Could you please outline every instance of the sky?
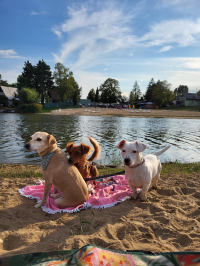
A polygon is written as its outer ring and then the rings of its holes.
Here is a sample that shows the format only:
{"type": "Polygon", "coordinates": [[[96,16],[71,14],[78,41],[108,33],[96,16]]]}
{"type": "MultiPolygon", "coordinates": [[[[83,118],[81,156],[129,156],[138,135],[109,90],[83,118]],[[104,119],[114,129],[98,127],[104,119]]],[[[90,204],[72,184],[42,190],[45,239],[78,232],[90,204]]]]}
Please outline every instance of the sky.
{"type": "Polygon", "coordinates": [[[172,91],[180,85],[187,85],[190,92],[200,91],[200,0],[126,0],[122,1],[104,0],[72,0],[0,0],[0,72],[2,79],[12,83],[16,82],[18,76],[22,73],[24,64],[27,60],[35,66],[42,58],[54,72],[55,63],[60,62],[72,71],[75,79],[82,89],[82,99],[86,98],[92,88],[97,89],[108,77],[118,80],[123,95],[128,96],[136,80],[143,94],[144,94],[151,79],[158,80],[167,80],[171,85],[172,91]]]}

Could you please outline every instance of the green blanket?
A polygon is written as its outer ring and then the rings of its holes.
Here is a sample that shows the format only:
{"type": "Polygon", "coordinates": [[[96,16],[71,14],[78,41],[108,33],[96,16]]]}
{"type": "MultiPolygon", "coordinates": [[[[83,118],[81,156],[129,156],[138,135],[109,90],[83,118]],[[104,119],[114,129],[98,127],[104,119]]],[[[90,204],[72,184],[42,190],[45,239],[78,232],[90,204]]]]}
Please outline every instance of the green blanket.
{"type": "Polygon", "coordinates": [[[19,255],[11,257],[4,258],[0,258],[0,265],[7,266],[26,266],[30,265],[45,266],[50,266],[57,265],[61,266],[68,265],[85,266],[87,265],[92,266],[92,265],[96,266],[100,265],[105,266],[119,265],[120,266],[144,266],[148,265],[155,266],[194,266],[200,265],[200,252],[167,252],[155,253],[143,251],[128,251],[124,252],[120,251],[115,251],[106,249],[92,245],[87,245],[78,250],[55,251],[38,253],[34,253],[19,255]]]}

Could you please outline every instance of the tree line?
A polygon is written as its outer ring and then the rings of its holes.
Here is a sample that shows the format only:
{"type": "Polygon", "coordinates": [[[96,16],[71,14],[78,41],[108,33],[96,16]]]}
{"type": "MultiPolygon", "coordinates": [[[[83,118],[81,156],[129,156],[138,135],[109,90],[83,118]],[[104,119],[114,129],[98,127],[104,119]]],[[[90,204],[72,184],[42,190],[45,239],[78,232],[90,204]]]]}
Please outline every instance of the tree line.
{"type": "Polygon", "coordinates": [[[74,105],[77,105],[81,97],[82,92],[82,88],[78,84],[75,79],[72,71],[71,71],[61,63],[56,63],[54,72],[50,71],[50,66],[45,63],[44,60],[40,60],[34,67],[29,61],[25,61],[22,74],[18,76],[16,83],[10,84],[6,81],[1,79],[1,74],[0,77],[0,85],[4,86],[8,86],[17,87],[18,91],[18,95],[15,96],[20,98],[20,103],[38,103],[39,99],[43,106],[45,99],[47,103],[49,100],[48,91],[56,91],[58,99],[57,100],[62,102],[66,102],[66,100],[73,101],[74,105]]]}
{"type": "Polygon", "coordinates": [[[158,106],[165,104],[174,100],[178,93],[183,92],[188,92],[189,88],[185,85],[181,85],[173,91],[171,89],[171,84],[166,81],[167,80],[162,81],[158,80],[156,83],[152,77],[147,87],[146,91],[143,96],[137,81],[136,80],[129,94],[129,97],[123,96],[119,86],[119,82],[115,79],[108,78],[104,83],[97,87],[96,91],[93,89],[90,90],[88,94],[87,99],[89,99],[93,102],[112,103],[116,103],[118,102],[123,104],[124,103],[134,104],[134,102],[139,101],[144,101],[142,100],[153,102],[158,106]]]}

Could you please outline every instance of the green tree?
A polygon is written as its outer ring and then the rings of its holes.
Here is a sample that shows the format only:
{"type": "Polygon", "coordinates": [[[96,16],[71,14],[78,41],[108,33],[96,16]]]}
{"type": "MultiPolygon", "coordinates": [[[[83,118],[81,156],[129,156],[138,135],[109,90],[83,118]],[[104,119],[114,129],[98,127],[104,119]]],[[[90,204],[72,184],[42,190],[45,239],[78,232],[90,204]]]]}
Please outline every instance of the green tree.
{"type": "Polygon", "coordinates": [[[188,94],[189,90],[189,89],[187,85],[179,85],[179,87],[177,88],[175,88],[174,92],[177,96],[177,94],[183,92],[187,92],[188,94]]]}
{"type": "Polygon", "coordinates": [[[99,94],[99,90],[98,87],[97,87],[95,95],[95,102],[99,102],[99,98],[100,98],[99,94]]]}
{"type": "Polygon", "coordinates": [[[73,72],[68,70],[70,69],[65,67],[64,66],[62,63],[58,62],[55,66],[55,70],[53,75],[54,77],[55,83],[57,86],[57,92],[61,101],[65,102],[67,98],[72,99],[73,99],[74,96],[73,95],[75,91],[74,91],[77,84],[76,83],[73,76],[73,72]]]}
{"type": "Polygon", "coordinates": [[[104,103],[113,103],[120,102],[122,98],[121,91],[119,86],[119,82],[117,80],[110,78],[109,78],[100,86],[99,90],[101,94],[100,96],[100,100],[104,103]]]}
{"type": "Polygon", "coordinates": [[[2,77],[0,73],[0,86],[9,86],[8,82],[6,80],[2,80],[2,77]]]}
{"type": "Polygon", "coordinates": [[[41,98],[41,103],[43,106],[44,102],[44,97],[48,90],[52,90],[53,84],[53,79],[51,69],[50,71],[50,66],[46,64],[43,60],[41,62],[40,59],[38,63],[34,68],[34,75],[35,73],[34,82],[34,86],[36,90],[39,94],[41,98]]]}
{"type": "Polygon", "coordinates": [[[38,92],[34,89],[26,88],[22,88],[19,92],[20,105],[27,104],[38,103],[39,99],[39,95],[38,92]]]}
{"type": "Polygon", "coordinates": [[[146,101],[151,101],[152,103],[153,99],[153,92],[156,85],[156,84],[153,78],[152,78],[147,87],[147,90],[144,96],[144,97],[146,101]]]}
{"type": "Polygon", "coordinates": [[[94,89],[92,88],[89,92],[87,98],[88,99],[92,100],[90,101],[93,102],[95,101],[95,98],[96,94],[94,89]]]}
{"type": "Polygon", "coordinates": [[[135,98],[133,91],[131,91],[129,97],[129,102],[132,106],[134,104],[135,98]]]}
{"type": "Polygon", "coordinates": [[[124,94],[121,99],[121,103],[124,104],[128,102],[129,101],[128,98],[128,96],[127,98],[124,94]]]}
{"type": "Polygon", "coordinates": [[[24,63],[23,71],[21,75],[18,76],[17,81],[17,86],[19,92],[23,87],[29,88],[31,88],[29,89],[34,88],[34,66],[28,61],[24,63]]]}
{"type": "Polygon", "coordinates": [[[139,86],[136,80],[135,83],[134,83],[132,91],[134,95],[136,101],[138,101],[141,95],[142,94],[139,86]]]}
{"type": "Polygon", "coordinates": [[[166,81],[167,80],[162,81],[158,80],[155,87],[153,91],[153,101],[156,102],[157,105],[160,106],[163,104],[165,104],[172,101],[175,97],[175,93],[172,91],[171,90],[171,84],[166,81]]]}

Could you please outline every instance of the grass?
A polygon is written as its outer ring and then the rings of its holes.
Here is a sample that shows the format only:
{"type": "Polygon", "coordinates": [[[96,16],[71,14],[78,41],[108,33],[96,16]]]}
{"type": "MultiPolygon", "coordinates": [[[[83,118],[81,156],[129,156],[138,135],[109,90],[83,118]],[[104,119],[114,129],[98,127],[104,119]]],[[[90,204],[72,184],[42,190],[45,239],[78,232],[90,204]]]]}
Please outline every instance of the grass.
{"type": "MultiPolygon", "coordinates": [[[[0,164],[0,178],[42,178],[41,170],[39,165],[24,165],[0,164]]],[[[191,163],[183,164],[177,161],[175,162],[168,162],[162,163],[162,169],[161,176],[162,174],[166,174],[169,176],[173,174],[177,174],[178,175],[183,174],[200,173],[200,163],[191,163]]],[[[104,168],[100,168],[98,169],[99,173],[99,175],[114,174],[118,172],[124,171],[124,167],[118,168],[112,168],[106,167],[104,168]]]]}
{"type": "Polygon", "coordinates": [[[197,106],[171,106],[167,107],[162,107],[157,110],[169,110],[184,111],[192,111],[199,112],[199,107],[197,106]]]}

